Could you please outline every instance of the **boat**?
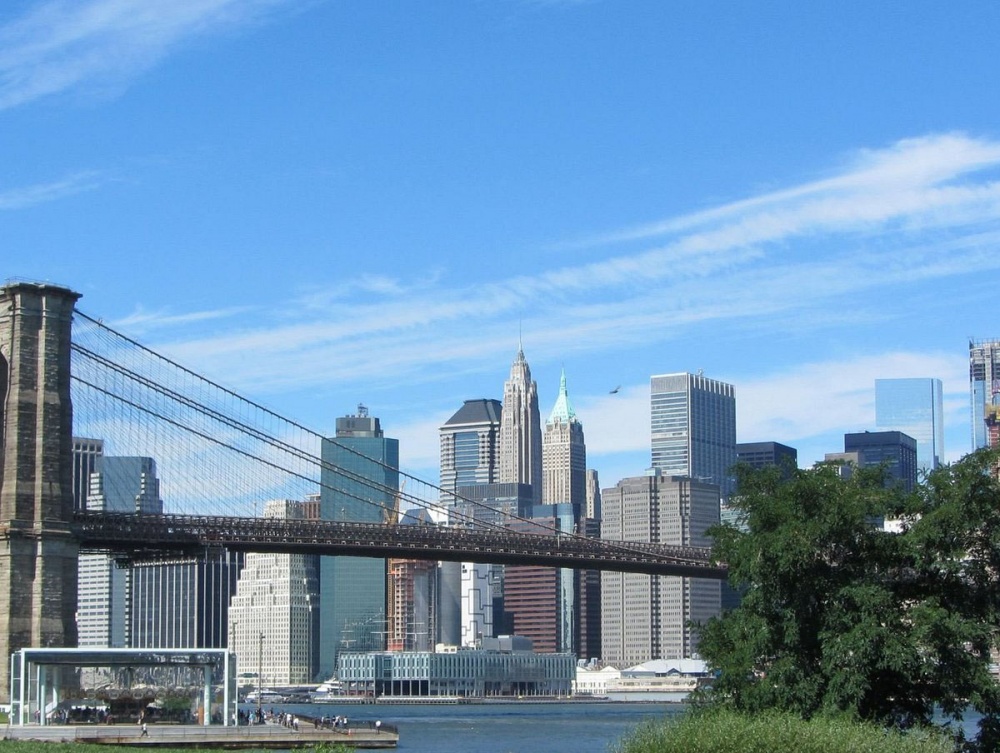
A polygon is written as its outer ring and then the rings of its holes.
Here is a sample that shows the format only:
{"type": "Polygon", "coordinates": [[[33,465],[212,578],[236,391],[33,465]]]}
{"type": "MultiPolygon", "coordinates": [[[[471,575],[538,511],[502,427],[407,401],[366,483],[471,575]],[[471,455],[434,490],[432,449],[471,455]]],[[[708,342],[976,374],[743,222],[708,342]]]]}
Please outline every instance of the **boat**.
{"type": "Polygon", "coordinates": [[[268,689],[264,689],[259,692],[255,691],[248,692],[245,698],[245,702],[252,704],[264,704],[283,703],[286,701],[286,697],[280,693],[268,689]]]}
{"type": "Polygon", "coordinates": [[[316,688],[309,692],[310,702],[317,703],[336,702],[344,699],[344,691],[343,684],[335,678],[331,678],[320,684],[316,688]]]}

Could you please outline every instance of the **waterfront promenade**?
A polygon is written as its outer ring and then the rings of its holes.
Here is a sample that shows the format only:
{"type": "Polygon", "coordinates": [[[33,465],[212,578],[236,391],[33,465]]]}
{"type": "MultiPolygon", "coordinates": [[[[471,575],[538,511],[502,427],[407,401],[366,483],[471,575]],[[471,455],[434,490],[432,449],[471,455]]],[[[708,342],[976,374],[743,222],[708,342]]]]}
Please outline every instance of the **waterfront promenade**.
{"type": "Polygon", "coordinates": [[[389,749],[397,747],[399,739],[398,730],[384,726],[380,731],[367,727],[352,726],[346,730],[315,728],[312,723],[304,720],[298,731],[276,724],[225,727],[218,725],[148,725],[148,735],[143,736],[141,727],[135,724],[107,725],[90,724],[86,725],[10,726],[3,730],[3,739],[57,742],[76,742],[143,747],[185,747],[235,749],[288,749],[317,746],[323,744],[343,744],[358,749],[389,749]]]}

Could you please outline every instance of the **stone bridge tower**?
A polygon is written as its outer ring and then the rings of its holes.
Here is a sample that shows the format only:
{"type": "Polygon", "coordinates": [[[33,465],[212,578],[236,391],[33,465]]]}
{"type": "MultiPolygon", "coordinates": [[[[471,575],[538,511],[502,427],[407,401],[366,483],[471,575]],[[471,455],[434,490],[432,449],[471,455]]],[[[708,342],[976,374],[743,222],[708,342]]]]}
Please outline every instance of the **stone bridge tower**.
{"type": "Polygon", "coordinates": [[[72,409],[70,397],[70,364],[72,316],[78,294],[65,288],[44,284],[16,282],[0,287],[0,663],[0,701],[10,700],[9,655],[23,647],[72,647],[76,645],[77,560],[79,548],[70,531],[73,508],[72,479],[72,409]]]}

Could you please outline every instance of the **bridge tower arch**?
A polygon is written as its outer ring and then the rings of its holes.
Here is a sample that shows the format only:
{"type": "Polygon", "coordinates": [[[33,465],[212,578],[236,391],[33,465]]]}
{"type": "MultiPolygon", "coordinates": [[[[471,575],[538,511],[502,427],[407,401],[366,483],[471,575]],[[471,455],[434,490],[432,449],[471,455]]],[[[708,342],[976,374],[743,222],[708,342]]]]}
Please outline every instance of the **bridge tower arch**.
{"type": "Polygon", "coordinates": [[[66,288],[45,284],[17,282],[0,287],[0,663],[0,700],[10,700],[9,654],[25,647],[71,647],[76,645],[77,570],[79,546],[71,532],[73,508],[72,473],[72,408],[70,396],[70,366],[72,315],[78,294],[66,288]]]}

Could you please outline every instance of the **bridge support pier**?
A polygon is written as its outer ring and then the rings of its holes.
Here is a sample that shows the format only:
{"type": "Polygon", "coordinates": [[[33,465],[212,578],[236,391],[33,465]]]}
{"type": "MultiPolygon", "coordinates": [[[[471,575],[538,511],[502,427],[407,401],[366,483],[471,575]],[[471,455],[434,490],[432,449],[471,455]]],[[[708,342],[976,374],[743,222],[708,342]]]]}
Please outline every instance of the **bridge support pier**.
{"type": "Polygon", "coordinates": [[[79,294],[65,288],[45,284],[13,283],[0,288],[0,663],[0,700],[10,700],[9,658],[12,652],[29,647],[71,647],[76,645],[77,568],[79,547],[70,530],[73,511],[72,476],[72,409],[70,397],[70,368],[72,313],[79,294]]]}

